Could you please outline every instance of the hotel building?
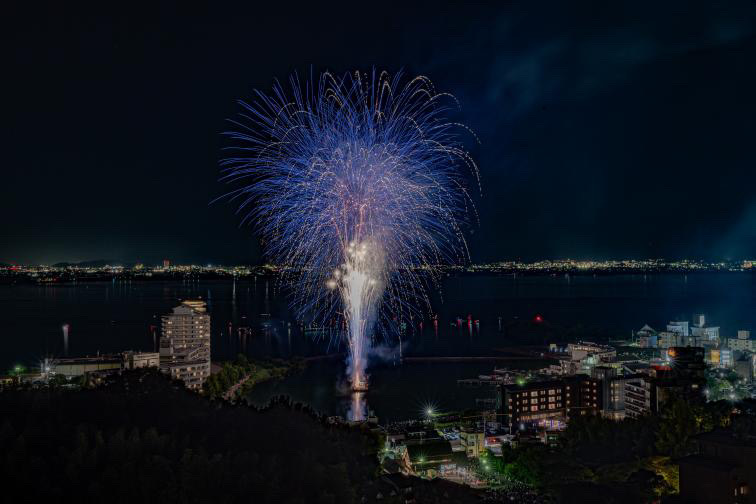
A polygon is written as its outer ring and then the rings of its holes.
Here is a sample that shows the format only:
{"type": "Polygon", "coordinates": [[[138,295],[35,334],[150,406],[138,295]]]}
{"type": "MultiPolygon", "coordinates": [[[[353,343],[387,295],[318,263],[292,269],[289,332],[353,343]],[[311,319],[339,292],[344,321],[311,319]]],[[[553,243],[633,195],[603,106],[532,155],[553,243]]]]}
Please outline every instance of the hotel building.
{"type": "Polygon", "coordinates": [[[207,311],[205,302],[197,300],[187,300],[174,308],[172,313],[162,317],[162,334],[160,340],[160,370],[176,379],[183,381],[186,387],[197,390],[201,389],[204,382],[210,375],[211,354],[210,349],[210,316],[207,311]]]}
{"type": "Polygon", "coordinates": [[[515,426],[521,423],[539,423],[546,420],[559,419],[567,420],[574,415],[596,414],[600,412],[602,405],[602,394],[600,381],[586,376],[576,376],[558,380],[531,382],[524,385],[505,385],[500,388],[499,406],[506,423],[511,426],[515,426]]]}

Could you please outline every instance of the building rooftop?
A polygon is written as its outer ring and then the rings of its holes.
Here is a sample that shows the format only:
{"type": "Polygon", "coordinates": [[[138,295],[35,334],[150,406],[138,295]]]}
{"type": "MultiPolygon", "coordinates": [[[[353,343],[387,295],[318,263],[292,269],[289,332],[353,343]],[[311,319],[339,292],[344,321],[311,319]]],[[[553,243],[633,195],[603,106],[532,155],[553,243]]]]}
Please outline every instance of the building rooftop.
{"type": "Polygon", "coordinates": [[[206,312],[206,303],[201,300],[184,300],[181,304],[194,310],[202,313],[206,312]]]}
{"type": "Polygon", "coordinates": [[[623,367],[632,372],[636,372],[640,370],[646,369],[650,368],[649,363],[645,362],[634,361],[632,362],[622,362],[623,367]]]}
{"type": "Polygon", "coordinates": [[[90,356],[84,357],[67,358],[55,359],[53,362],[55,366],[66,365],[95,364],[98,363],[120,363],[123,359],[119,353],[115,355],[105,355],[89,357],[90,356]]]}
{"type": "Polygon", "coordinates": [[[404,431],[394,432],[395,433],[403,433],[407,436],[408,440],[417,440],[440,439],[441,437],[439,433],[434,429],[424,425],[420,428],[416,427],[418,426],[408,428],[404,431]]]}
{"type": "Polygon", "coordinates": [[[452,453],[451,442],[441,439],[415,444],[407,445],[407,449],[410,459],[413,463],[425,459],[429,459],[447,456],[451,457],[452,453]]]}
{"type": "Polygon", "coordinates": [[[575,375],[573,376],[565,376],[559,379],[553,380],[543,380],[529,381],[522,385],[512,384],[504,385],[503,389],[507,391],[513,392],[554,387],[562,387],[565,383],[572,384],[584,381],[591,381],[595,382],[596,380],[587,375],[575,375]]]}

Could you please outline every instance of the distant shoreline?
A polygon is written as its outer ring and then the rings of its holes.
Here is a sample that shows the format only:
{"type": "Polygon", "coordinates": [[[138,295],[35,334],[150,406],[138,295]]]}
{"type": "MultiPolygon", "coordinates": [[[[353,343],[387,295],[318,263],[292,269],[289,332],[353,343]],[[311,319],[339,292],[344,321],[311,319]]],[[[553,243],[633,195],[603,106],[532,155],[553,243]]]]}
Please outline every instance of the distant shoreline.
{"type": "MultiPolygon", "coordinates": [[[[69,286],[81,283],[114,282],[182,282],[211,281],[253,281],[257,279],[265,280],[278,278],[280,274],[274,272],[270,273],[229,274],[212,271],[192,271],[144,275],[126,271],[114,273],[91,273],[68,269],[46,276],[32,275],[27,273],[7,272],[0,271],[0,285],[20,285],[69,286]]],[[[655,270],[617,269],[607,270],[603,269],[591,270],[504,270],[442,271],[442,276],[447,278],[464,277],[540,277],[571,278],[626,276],[710,275],[712,274],[733,275],[739,274],[752,275],[755,269],[667,269],[655,270]]]]}

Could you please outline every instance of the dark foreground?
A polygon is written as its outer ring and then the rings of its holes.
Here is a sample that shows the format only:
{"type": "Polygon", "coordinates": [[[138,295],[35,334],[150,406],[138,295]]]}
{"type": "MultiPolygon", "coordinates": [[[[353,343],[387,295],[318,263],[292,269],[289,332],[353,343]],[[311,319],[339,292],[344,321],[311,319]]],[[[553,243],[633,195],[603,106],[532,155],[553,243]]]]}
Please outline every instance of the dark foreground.
{"type": "Polygon", "coordinates": [[[692,406],[678,399],[667,405],[662,415],[618,422],[591,416],[573,418],[556,447],[522,439],[520,447],[503,449],[502,457],[492,460],[492,469],[503,478],[526,484],[527,491],[517,491],[518,485],[502,485],[498,490],[484,492],[442,480],[428,480],[387,473],[379,466],[377,454],[384,444],[381,435],[366,424],[354,426],[330,422],[310,409],[280,397],[264,408],[235,405],[194,394],[151,369],[123,373],[95,389],[68,389],[63,383],[46,388],[5,390],[0,393],[0,477],[4,494],[14,496],[11,502],[214,503],[441,503],[519,502],[590,503],[686,502],[697,480],[685,481],[677,465],[695,468],[701,466],[700,436],[727,434],[736,445],[751,443],[756,437],[756,405],[746,400],[736,406],[723,401],[692,406]]]}
{"type": "Polygon", "coordinates": [[[380,475],[376,454],[381,439],[364,429],[332,425],[307,408],[280,399],[264,409],[228,405],[192,394],[154,372],[137,371],[125,374],[105,386],[89,390],[50,389],[0,392],[0,447],[4,495],[15,495],[13,502],[59,502],[64,501],[126,503],[199,503],[214,502],[295,503],[412,502],[481,502],[482,494],[469,488],[442,481],[431,482],[399,475],[380,475]]]}

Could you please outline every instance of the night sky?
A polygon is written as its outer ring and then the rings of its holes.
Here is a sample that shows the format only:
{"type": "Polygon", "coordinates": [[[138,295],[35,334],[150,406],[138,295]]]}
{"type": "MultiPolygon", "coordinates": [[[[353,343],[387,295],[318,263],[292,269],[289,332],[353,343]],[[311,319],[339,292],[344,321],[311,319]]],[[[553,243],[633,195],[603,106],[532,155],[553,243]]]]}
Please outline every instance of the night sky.
{"type": "Polygon", "coordinates": [[[387,69],[431,76],[437,89],[455,93],[463,107],[458,119],[475,129],[483,145],[469,145],[481,168],[483,193],[476,201],[481,223],[470,231],[470,249],[474,262],[504,259],[661,257],[740,258],[756,256],[756,14],[754,3],[628,2],[501,3],[479,6],[467,2],[415,4],[351,3],[348,9],[317,1],[302,9],[289,2],[266,2],[268,7],[219,5],[213,9],[167,8],[72,11],[64,1],[51,9],[35,4],[23,13],[6,6],[2,21],[2,179],[0,183],[0,262],[39,263],[101,259],[148,262],[253,263],[259,261],[259,245],[249,226],[240,228],[232,204],[209,202],[230,189],[217,181],[226,120],[238,111],[236,100],[250,97],[253,89],[269,90],[275,78],[285,80],[293,72],[387,69]]]}

